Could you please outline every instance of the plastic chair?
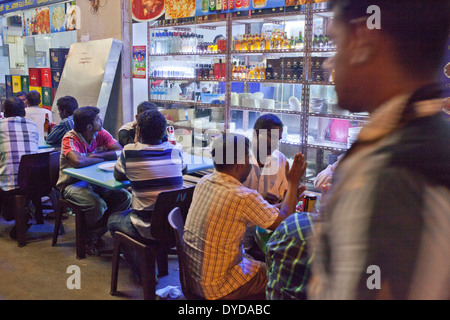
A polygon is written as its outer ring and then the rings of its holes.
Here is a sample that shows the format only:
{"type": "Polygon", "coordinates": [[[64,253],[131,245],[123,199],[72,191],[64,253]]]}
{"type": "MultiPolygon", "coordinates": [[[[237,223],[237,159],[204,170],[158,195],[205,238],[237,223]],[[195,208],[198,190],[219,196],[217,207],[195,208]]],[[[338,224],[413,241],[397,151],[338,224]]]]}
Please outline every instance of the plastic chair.
{"type": "MultiPolygon", "coordinates": [[[[58,200],[57,210],[55,216],[55,223],[52,242],[52,246],[56,246],[59,233],[63,235],[65,231],[61,222],[63,212],[65,212],[67,208],[71,208],[75,214],[76,236],[76,255],[77,259],[84,259],[86,256],[86,246],[87,242],[86,229],[86,216],[84,211],[79,207],[65,200],[62,196],[58,200]]],[[[56,184],[59,178],[60,162],[60,151],[50,153],[49,169],[50,179],[52,187],[56,189],[56,184]]]]}
{"type": "Polygon", "coordinates": [[[37,224],[43,224],[42,202],[41,198],[49,195],[52,189],[49,177],[49,158],[50,152],[43,152],[45,153],[26,154],[22,156],[20,161],[17,179],[19,188],[14,195],[13,208],[15,215],[15,226],[18,244],[19,247],[26,246],[26,233],[28,229],[27,223],[26,202],[31,200],[35,208],[35,218],[37,224]]]}
{"type": "Polygon", "coordinates": [[[184,242],[183,237],[185,220],[179,208],[174,208],[169,214],[168,219],[169,223],[175,232],[177,251],[179,267],[179,273],[180,281],[183,293],[186,299],[191,300],[205,300],[205,298],[199,296],[193,292],[190,288],[192,287],[190,283],[194,282],[193,281],[190,276],[189,272],[186,268],[184,249],[184,242]]]}
{"type": "Polygon", "coordinates": [[[186,216],[192,201],[193,192],[195,187],[191,187],[162,192],[158,195],[152,215],[151,220],[151,233],[155,240],[145,239],[134,239],[121,232],[114,232],[114,242],[111,283],[111,295],[117,294],[117,287],[119,260],[122,247],[126,247],[135,250],[139,256],[142,279],[144,298],[146,300],[153,300],[156,298],[155,291],[156,286],[155,271],[155,264],[158,264],[158,278],[168,274],[168,250],[176,245],[176,240],[172,229],[168,221],[168,215],[174,207],[179,207],[181,212],[186,216]]]}

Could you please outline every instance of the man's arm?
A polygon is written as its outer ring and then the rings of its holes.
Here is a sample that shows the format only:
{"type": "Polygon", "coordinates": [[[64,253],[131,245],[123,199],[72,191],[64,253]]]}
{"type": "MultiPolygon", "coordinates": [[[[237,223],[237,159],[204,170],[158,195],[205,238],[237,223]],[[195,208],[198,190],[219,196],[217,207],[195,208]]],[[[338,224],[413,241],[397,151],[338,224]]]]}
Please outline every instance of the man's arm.
{"type": "Polygon", "coordinates": [[[118,143],[120,142],[116,142],[115,144],[110,147],[109,148],[106,152],[94,153],[90,154],[89,157],[90,158],[101,158],[103,162],[104,161],[116,160],[118,156],[117,155],[116,151],[120,151],[122,150],[122,146],[118,143]]]}
{"type": "Polygon", "coordinates": [[[275,230],[282,221],[290,215],[295,212],[298,201],[298,195],[299,185],[302,177],[306,170],[307,163],[304,158],[304,154],[298,153],[294,157],[294,161],[291,169],[289,170],[288,164],[286,167],[286,177],[288,182],[288,186],[286,194],[281,205],[280,212],[277,218],[273,224],[267,229],[271,230],[275,230]]]}
{"type": "Polygon", "coordinates": [[[93,158],[93,157],[86,156],[82,156],[79,152],[75,151],[70,151],[66,156],[69,160],[73,168],[81,168],[89,166],[105,161],[103,158],[97,157],[93,158]]]}

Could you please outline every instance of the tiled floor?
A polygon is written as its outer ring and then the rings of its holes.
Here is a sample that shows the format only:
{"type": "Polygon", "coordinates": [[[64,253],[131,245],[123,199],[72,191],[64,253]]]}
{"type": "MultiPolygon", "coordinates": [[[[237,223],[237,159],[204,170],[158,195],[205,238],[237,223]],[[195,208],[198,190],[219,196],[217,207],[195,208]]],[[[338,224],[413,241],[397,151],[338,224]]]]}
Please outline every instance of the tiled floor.
{"type": "MultiPolygon", "coordinates": [[[[7,222],[0,217],[0,299],[11,300],[126,300],[138,300],[143,299],[142,288],[136,281],[125,261],[122,259],[120,265],[118,287],[119,294],[115,296],[110,295],[111,267],[112,256],[108,254],[97,256],[88,256],[83,260],[76,259],[75,252],[75,220],[73,216],[63,221],[66,233],[60,236],[56,247],[51,247],[54,220],[46,220],[44,225],[33,225],[27,233],[28,243],[26,247],[19,248],[16,242],[9,237],[9,232],[15,222],[7,222]],[[75,274],[70,271],[73,265],[79,268],[81,289],[69,288],[75,274]]],[[[158,289],[174,286],[181,290],[179,279],[177,256],[169,255],[169,275],[160,279],[157,288],[158,289]]],[[[112,249],[112,237],[107,233],[104,237],[106,244],[106,249],[112,249]]],[[[184,299],[182,295],[176,299],[184,299]]]]}

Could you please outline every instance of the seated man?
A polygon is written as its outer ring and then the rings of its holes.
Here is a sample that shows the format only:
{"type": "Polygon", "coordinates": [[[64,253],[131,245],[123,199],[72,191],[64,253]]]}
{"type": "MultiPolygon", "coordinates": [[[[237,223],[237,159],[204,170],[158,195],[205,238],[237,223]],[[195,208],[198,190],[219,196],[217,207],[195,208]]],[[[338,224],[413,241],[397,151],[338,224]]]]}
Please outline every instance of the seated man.
{"type": "MultiPolygon", "coordinates": [[[[180,151],[171,143],[162,141],[166,131],[166,118],[157,110],[147,110],[139,115],[136,128],[137,142],[125,146],[121,157],[117,160],[115,168],[115,178],[120,181],[130,180],[133,197],[132,210],[114,213],[109,219],[108,228],[112,235],[116,231],[120,231],[136,239],[151,239],[150,226],[151,217],[158,194],[163,191],[183,188],[183,180],[182,173],[183,159],[180,151]]],[[[137,276],[139,275],[137,264],[132,257],[128,257],[128,262],[137,276]]]]}
{"type": "Polygon", "coordinates": [[[118,137],[120,145],[123,147],[126,145],[131,143],[131,144],[135,143],[136,128],[137,124],[137,120],[140,114],[145,111],[148,110],[158,110],[156,105],[153,103],[146,101],[144,101],[138,105],[136,119],[136,121],[130,122],[124,125],[119,129],[118,133],[118,137]]]}
{"type": "MultiPolygon", "coordinates": [[[[262,195],[263,198],[271,204],[278,205],[281,203],[287,190],[286,170],[289,170],[289,164],[285,155],[279,149],[279,142],[283,133],[283,123],[278,117],[272,114],[267,114],[258,118],[254,125],[253,147],[250,154],[250,161],[252,168],[248,177],[243,184],[247,188],[255,190],[262,195]]],[[[246,230],[244,241],[244,248],[249,255],[256,259],[265,261],[265,255],[259,247],[255,240],[256,226],[251,226],[246,230]]],[[[304,192],[305,188],[303,187],[298,190],[299,196],[304,192]]]]}
{"type": "Polygon", "coordinates": [[[204,176],[198,183],[195,189],[191,206],[186,221],[184,233],[186,260],[186,266],[194,280],[193,290],[197,295],[210,299],[239,299],[250,296],[265,297],[265,289],[267,282],[267,277],[264,263],[243,257],[242,241],[247,226],[255,224],[265,229],[275,230],[284,219],[294,212],[297,202],[297,192],[301,178],[306,170],[306,163],[302,154],[295,154],[293,165],[286,176],[288,184],[287,192],[280,209],[271,205],[256,191],[246,188],[241,184],[246,180],[251,168],[249,161],[250,141],[243,136],[232,134],[226,134],[215,139],[213,143],[212,152],[215,170],[212,174],[204,176]]]}
{"type": "Polygon", "coordinates": [[[63,173],[63,169],[74,167],[79,168],[85,167],[109,160],[117,160],[117,155],[122,149],[120,145],[107,131],[102,128],[102,121],[99,116],[99,109],[95,107],[89,106],[77,109],[73,114],[74,128],[65,135],[62,142],[62,148],[60,162],[60,175],[57,186],[64,198],[68,201],[84,209],[86,213],[88,232],[88,244],[87,253],[91,255],[98,254],[97,247],[102,244],[100,238],[106,231],[106,222],[110,214],[117,211],[125,211],[131,206],[131,194],[125,190],[111,190],[69,177],[63,173]]]}
{"type": "Polygon", "coordinates": [[[38,139],[39,135],[37,125],[30,120],[25,118],[25,106],[21,99],[14,97],[7,99],[4,103],[4,114],[5,118],[0,120],[0,202],[5,210],[1,210],[4,218],[9,221],[14,219],[14,212],[5,208],[11,208],[11,205],[8,204],[11,199],[11,196],[18,192],[18,183],[17,178],[19,166],[22,155],[38,152],[38,139]]]}
{"type": "Polygon", "coordinates": [[[28,102],[26,97],[27,93],[23,91],[21,91],[17,93],[16,96],[24,102],[25,108],[29,107],[28,106],[28,102]]]}
{"type": "Polygon", "coordinates": [[[39,144],[42,145],[44,144],[47,133],[45,131],[44,127],[46,116],[51,123],[52,121],[52,113],[48,110],[39,106],[41,102],[41,95],[36,91],[31,91],[27,94],[26,98],[28,102],[28,107],[25,109],[26,115],[25,117],[31,120],[37,125],[39,134],[39,144]]]}
{"type": "Polygon", "coordinates": [[[296,212],[284,220],[272,234],[266,245],[266,256],[268,283],[266,289],[266,296],[267,300],[307,300],[308,285],[311,277],[311,265],[313,257],[312,250],[312,238],[314,234],[314,226],[311,218],[307,212],[296,212]]]}
{"type": "Polygon", "coordinates": [[[54,147],[61,147],[62,139],[66,133],[74,128],[73,115],[74,111],[78,108],[78,102],[74,97],[70,96],[65,96],[58,99],[57,104],[58,109],[61,122],[53,128],[47,137],[46,142],[50,145],[54,147]]]}

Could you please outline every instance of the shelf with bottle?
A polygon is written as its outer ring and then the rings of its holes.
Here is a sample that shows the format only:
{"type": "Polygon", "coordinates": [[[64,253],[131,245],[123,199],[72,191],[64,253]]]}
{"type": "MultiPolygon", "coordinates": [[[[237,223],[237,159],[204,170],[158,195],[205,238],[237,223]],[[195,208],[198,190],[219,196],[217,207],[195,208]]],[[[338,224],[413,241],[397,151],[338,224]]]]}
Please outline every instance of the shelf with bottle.
{"type": "Polygon", "coordinates": [[[169,31],[166,29],[161,30],[155,30],[151,33],[149,54],[152,56],[179,55],[226,55],[227,47],[227,42],[225,38],[221,38],[214,42],[210,42],[206,41],[204,35],[188,31],[191,29],[169,31]]]}
{"type": "Polygon", "coordinates": [[[206,81],[225,81],[226,77],[226,59],[215,58],[213,59],[209,58],[205,59],[203,58],[192,60],[193,59],[185,60],[174,59],[168,58],[151,60],[149,67],[149,77],[153,79],[162,80],[190,80],[190,79],[206,81]]]}
{"type": "Polygon", "coordinates": [[[223,108],[224,108],[224,104],[219,104],[205,103],[199,102],[192,100],[174,100],[156,99],[150,98],[149,101],[152,102],[165,105],[176,105],[180,107],[190,107],[194,106],[198,109],[223,108]]]}
{"type": "Polygon", "coordinates": [[[219,13],[217,14],[208,14],[210,15],[192,17],[176,19],[169,19],[150,21],[148,29],[158,29],[172,27],[198,26],[221,27],[226,25],[226,13],[219,13]]]}
{"type": "Polygon", "coordinates": [[[300,31],[297,37],[292,36],[288,39],[287,32],[284,32],[280,29],[276,29],[270,33],[248,34],[238,35],[233,38],[232,48],[231,53],[234,55],[238,54],[263,53],[275,53],[298,52],[304,52],[304,41],[302,32],[300,31]]]}

